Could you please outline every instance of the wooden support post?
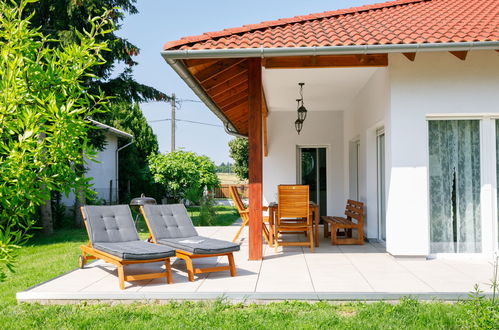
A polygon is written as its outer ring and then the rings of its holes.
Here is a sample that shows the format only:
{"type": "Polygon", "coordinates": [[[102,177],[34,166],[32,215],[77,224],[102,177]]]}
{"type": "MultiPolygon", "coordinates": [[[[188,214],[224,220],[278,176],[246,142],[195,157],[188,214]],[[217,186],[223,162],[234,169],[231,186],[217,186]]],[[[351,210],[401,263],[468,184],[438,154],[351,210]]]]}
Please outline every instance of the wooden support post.
{"type": "Polygon", "coordinates": [[[262,202],[263,198],[262,193],[262,186],[263,168],[262,163],[263,159],[262,140],[262,79],[261,58],[253,58],[248,60],[248,111],[249,115],[248,122],[248,131],[249,173],[249,245],[249,260],[262,260],[262,202]]]}

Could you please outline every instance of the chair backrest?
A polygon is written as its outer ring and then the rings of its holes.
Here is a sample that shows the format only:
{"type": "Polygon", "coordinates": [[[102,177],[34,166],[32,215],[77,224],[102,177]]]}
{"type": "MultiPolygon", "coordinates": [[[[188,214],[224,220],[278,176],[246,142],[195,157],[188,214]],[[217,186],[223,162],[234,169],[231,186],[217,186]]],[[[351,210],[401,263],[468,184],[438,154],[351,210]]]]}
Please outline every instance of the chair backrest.
{"type": "Polygon", "coordinates": [[[346,208],[344,213],[348,219],[356,219],[358,224],[363,222],[364,212],[364,204],[361,202],[352,200],[348,200],[347,203],[346,208]]]}
{"type": "Polygon", "coordinates": [[[151,234],[156,242],[161,239],[184,238],[186,237],[199,236],[190,218],[184,205],[182,204],[168,204],[166,205],[147,205],[141,206],[141,211],[146,221],[151,234]]]}
{"type": "Polygon", "coordinates": [[[282,218],[305,218],[309,221],[309,185],[278,185],[278,221],[282,218]]]}
{"type": "Polygon", "coordinates": [[[233,185],[229,187],[230,195],[234,203],[236,208],[240,213],[245,210],[247,209],[241,199],[236,186],[233,185]]]}
{"type": "Polygon", "coordinates": [[[138,234],[134,223],[130,209],[128,205],[100,206],[87,206],[81,206],[82,217],[83,216],[91,244],[96,243],[126,242],[139,240],[138,234]]]}

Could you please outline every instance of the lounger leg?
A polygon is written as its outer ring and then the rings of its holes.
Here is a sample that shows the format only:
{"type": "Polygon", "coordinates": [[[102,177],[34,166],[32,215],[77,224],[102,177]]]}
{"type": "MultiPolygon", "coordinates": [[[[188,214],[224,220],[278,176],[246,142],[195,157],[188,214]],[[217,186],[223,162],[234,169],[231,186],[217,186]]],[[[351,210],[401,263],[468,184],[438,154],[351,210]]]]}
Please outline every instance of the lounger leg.
{"type": "Polygon", "coordinates": [[[324,234],[324,238],[327,238],[329,235],[329,226],[328,222],[324,221],[323,222],[323,228],[324,234]]]}
{"type": "Polygon", "coordinates": [[[237,273],[234,260],[233,253],[230,253],[226,256],[228,256],[228,258],[230,269],[230,273],[232,277],[238,276],[237,275],[237,273]]]}
{"type": "Polygon", "coordinates": [[[188,257],[187,257],[184,259],[186,263],[187,273],[188,271],[188,277],[189,281],[193,282],[194,280],[194,272],[192,259],[188,257]]]}
{"type": "Polygon", "coordinates": [[[124,282],[124,267],[125,266],[121,265],[116,268],[118,268],[119,286],[122,291],[125,287],[124,282]]]}
{"type": "Polygon", "coordinates": [[[173,282],[172,278],[172,274],[170,258],[167,258],[165,262],[166,278],[166,280],[168,284],[172,284],[173,282]]]}

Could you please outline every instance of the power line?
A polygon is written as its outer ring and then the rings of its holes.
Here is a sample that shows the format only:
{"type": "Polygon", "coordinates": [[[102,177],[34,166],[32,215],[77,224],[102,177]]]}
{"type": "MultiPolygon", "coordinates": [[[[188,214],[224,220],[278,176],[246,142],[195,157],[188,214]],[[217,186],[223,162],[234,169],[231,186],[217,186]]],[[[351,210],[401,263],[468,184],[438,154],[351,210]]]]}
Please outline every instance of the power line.
{"type": "MultiPolygon", "coordinates": [[[[185,122],[199,124],[208,126],[219,127],[224,127],[221,125],[213,124],[189,120],[185,120],[176,118],[175,121],[176,122],[180,121],[181,122],[185,122]]],[[[152,120],[148,121],[149,123],[162,122],[167,121],[171,121],[171,117],[166,119],[152,120]]]]}

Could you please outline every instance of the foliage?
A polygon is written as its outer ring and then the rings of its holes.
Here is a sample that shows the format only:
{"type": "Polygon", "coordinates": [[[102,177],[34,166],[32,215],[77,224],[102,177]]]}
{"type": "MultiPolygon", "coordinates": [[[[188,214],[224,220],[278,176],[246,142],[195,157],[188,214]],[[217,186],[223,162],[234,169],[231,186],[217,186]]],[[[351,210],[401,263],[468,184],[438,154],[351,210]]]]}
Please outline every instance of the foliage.
{"type": "Polygon", "coordinates": [[[88,125],[84,118],[96,112],[104,105],[105,99],[102,94],[96,95],[89,92],[81,82],[85,79],[93,79],[91,69],[103,63],[102,53],[108,48],[105,43],[96,41],[96,37],[108,33],[113,24],[107,19],[109,12],[90,20],[88,32],[75,34],[78,42],[67,44],[46,37],[37,29],[31,28],[29,19],[23,18],[25,6],[33,0],[23,0],[18,4],[14,1],[0,3],[0,158],[0,274],[5,273],[5,268],[12,269],[17,247],[28,239],[27,231],[34,226],[34,215],[37,207],[50,197],[50,191],[68,191],[72,188],[84,189],[88,181],[77,176],[74,169],[82,164],[82,154],[93,155],[87,137],[88,125]]]}
{"type": "MultiPolygon", "coordinates": [[[[158,144],[156,136],[151,128],[148,124],[138,104],[131,104],[124,102],[116,102],[110,105],[110,111],[102,121],[111,126],[127,132],[134,136],[134,140],[132,144],[119,152],[119,189],[120,193],[119,200],[123,203],[128,204],[131,198],[138,197],[143,193],[159,201],[162,197],[162,188],[160,184],[155,183],[148,166],[147,159],[150,155],[158,153],[158,144]]],[[[120,142],[120,146],[130,142],[129,140],[124,140],[120,142]]]]}
{"type": "MultiPolygon", "coordinates": [[[[91,25],[87,18],[101,15],[103,8],[114,8],[110,13],[109,18],[119,31],[120,25],[126,14],[134,14],[138,12],[135,6],[136,0],[44,0],[28,4],[29,12],[35,11],[31,21],[34,27],[41,27],[41,32],[50,37],[62,40],[69,43],[79,42],[78,34],[90,29],[91,25]]],[[[134,80],[132,74],[132,67],[137,64],[132,58],[140,53],[138,47],[121,37],[111,30],[110,33],[97,36],[97,41],[107,43],[110,51],[103,55],[105,62],[100,66],[91,68],[94,78],[87,79],[83,82],[91,91],[102,90],[105,95],[112,96],[116,99],[129,103],[156,100],[169,100],[169,97],[152,87],[141,84],[134,80]],[[116,64],[121,63],[126,65],[122,72],[117,72],[116,64]]]]}
{"type": "Polygon", "coordinates": [[[215,203],[213,199],[214,198],[208,197],[203,198],[201,201],[199,219],[198,225],[201,226],[211,226],[215,224],[217,213],[216,215],[215,203]]]}
{"type": "Polygon", "coordinates": [[[222,162],[221,164],[216,166],[216,172],[219,173],[232,173],[234,172],[233,168],[233,164],[229,163],[230,162],[226,163],[222,162]]]}
{"type": "Polygon", "coordinates": [[[248,179],[248,140],[240,137],[238,137],[230,141],[229,140],[230,156],[235,162],[233,168],[234,172],[236,173],[240,180],[244,180],[248,179]]]}
{"type": "Polygon", "coordinates": [[[176,151],[164,154],[151,155],[149,158],[149,166],[156,182],[162,184],[165,190],[167,197],[177,202],[186,198],[187,191],[191,188],[200,188],[199,191],[202,191],[205,187],[209,189],[213,188],[219,184],[219,180],[215,172],[215,165],[207,156],[200,156],[194,153],[181,150],[176,151]]]}

